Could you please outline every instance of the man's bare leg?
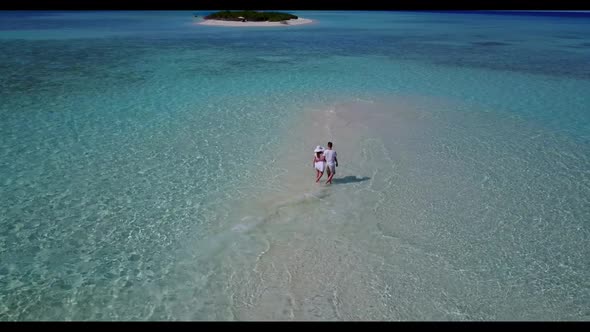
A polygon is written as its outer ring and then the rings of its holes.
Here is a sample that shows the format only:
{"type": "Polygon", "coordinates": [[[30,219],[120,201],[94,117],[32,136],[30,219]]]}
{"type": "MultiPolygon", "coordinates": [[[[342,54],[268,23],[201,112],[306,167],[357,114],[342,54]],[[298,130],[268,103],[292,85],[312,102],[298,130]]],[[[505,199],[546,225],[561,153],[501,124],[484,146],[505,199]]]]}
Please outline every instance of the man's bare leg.
{"type": "Polygon", "coordinates": [[[333,172],[328,178],[326,182],[326,184],[332,184],[332,179],[334,175],[333,172]]]}
{"type": "Polygon", "coordinates": [[[330,184],[332,183],[332,179],[335,174],[335,172],[331,172],[329,165],[328,168],[328,178],[326,182],[326,184],[330,184]]]}

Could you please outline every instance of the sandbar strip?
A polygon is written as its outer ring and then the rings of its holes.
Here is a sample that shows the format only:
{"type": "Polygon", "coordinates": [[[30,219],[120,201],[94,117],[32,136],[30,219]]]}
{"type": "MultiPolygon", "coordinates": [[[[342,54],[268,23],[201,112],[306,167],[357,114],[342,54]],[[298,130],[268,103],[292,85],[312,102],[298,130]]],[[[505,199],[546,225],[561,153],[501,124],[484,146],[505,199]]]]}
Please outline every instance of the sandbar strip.
{"type": "Polygon", "coordinates": [[[285,26],[289,26],[307,24],[314,22],[313,20],[309,19],[301,18],[284,21],[288,24],[286,24],[279,22],[259,22],[249,21],[245,22],[237,21],[211,20],[206,19],[195,24],[214,26],[241,27],[268,27],[285,26]]]}

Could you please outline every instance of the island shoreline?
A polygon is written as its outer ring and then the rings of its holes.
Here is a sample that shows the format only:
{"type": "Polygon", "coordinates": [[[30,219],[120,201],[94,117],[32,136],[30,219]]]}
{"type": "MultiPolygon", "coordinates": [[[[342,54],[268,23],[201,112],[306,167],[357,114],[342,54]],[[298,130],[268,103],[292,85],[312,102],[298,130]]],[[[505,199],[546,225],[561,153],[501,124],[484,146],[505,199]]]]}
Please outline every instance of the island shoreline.
{"type": "Polygon", "coordinates": [[[315,22],[314,20],[302,18],[298,18],[285,21],[289,23],[285,24],[280,22],[274,22],[266,21],[262,22],[250,21],[243,22],[239,21],[229,21],[221,20],[205,19],[195,24],[201,25],[214,26],[239,27],[266,27],[289,26],[293,26],[297,25],[310,24],[315,22]]]}

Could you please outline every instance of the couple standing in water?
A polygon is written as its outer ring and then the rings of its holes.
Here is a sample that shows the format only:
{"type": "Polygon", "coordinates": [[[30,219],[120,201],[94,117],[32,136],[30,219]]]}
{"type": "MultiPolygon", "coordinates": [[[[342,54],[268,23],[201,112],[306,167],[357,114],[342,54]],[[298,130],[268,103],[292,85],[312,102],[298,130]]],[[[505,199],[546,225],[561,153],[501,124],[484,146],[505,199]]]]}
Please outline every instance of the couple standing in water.
{"type": "Polygon", "coordinates": [[[335,150],[332,149],[333,145],[332,142],[327,142],[327,150],[318,145],[314,151],[315,153],[313,161],[314,168],[316,169],[316,182],[319,182],[326,168],[328,173],[328,178],[326,184],[332,184],[332,179],[335,174],[336,167],[338,166],[337,154],[335,150]]]}

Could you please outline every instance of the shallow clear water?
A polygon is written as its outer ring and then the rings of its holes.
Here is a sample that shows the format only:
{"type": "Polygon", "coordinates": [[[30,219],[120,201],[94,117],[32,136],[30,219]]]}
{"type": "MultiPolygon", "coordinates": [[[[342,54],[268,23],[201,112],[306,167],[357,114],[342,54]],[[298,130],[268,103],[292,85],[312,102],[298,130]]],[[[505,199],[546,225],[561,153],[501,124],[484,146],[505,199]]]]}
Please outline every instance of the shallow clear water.
{"type": "Polygon", "coordinates": [[[233,28],[196,25],[191,12],[2,12],[0,22],[0,175],[0,320],[275,320],[586,320],[590,318],[589,252],[590,188],[590,24],[586,17],[393,12],[296,12],[315,24],[272,28],[233,28]],[[332,139],[341,161],[333,186],[314,185],[310,151],[332,139]]]}

